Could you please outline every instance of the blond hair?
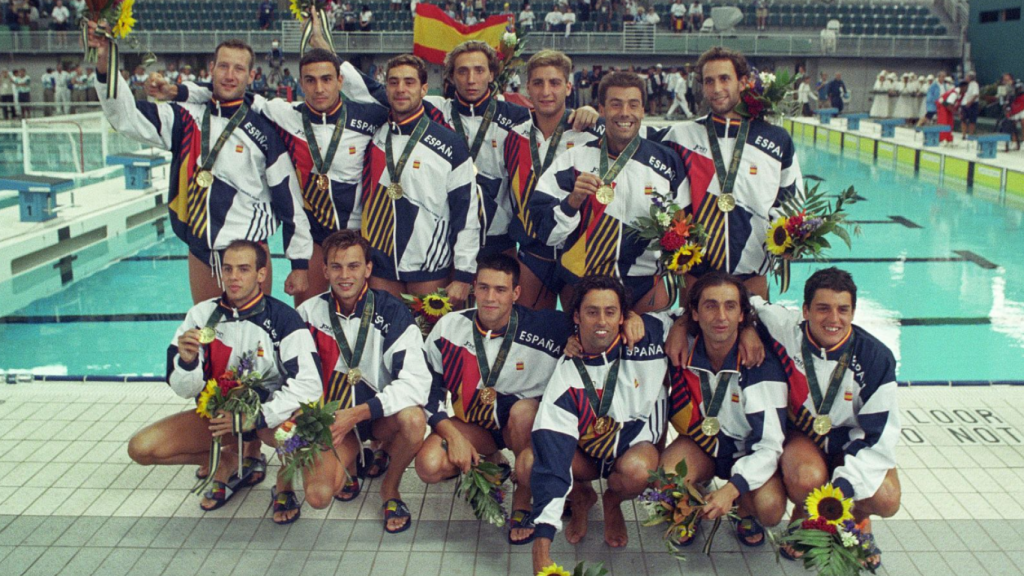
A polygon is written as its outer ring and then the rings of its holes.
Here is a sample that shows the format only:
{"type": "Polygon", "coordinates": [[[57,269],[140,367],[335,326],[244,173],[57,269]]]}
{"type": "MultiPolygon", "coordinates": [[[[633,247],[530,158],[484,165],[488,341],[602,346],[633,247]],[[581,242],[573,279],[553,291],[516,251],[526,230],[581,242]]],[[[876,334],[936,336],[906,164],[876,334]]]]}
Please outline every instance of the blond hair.
{"type": "Polygon", "coordinates": [[[528,82],[534,70],[541,67],[554,67],[562,72],[567,82],[571,81],[572,61],[565,53],[555,50],[541,50],[532,56],[528,61],[526,67],[528,82]]]}

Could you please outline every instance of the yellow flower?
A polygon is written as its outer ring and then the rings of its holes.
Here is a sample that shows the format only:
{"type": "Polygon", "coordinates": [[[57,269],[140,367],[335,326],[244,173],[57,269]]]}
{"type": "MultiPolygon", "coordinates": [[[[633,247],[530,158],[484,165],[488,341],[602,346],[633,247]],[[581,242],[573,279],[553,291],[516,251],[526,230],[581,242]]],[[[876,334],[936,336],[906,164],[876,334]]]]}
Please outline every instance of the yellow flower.
{"type": "Polygon", "coordinates": [[[784,254],[788,248],[792,247],[792,239],[789,233],[785,228],[787,221],[786,217],[781,217],[772,223],[768,230],[766,242],[768,251],[775,255],[780,256],[784,254]]]}
{"type": "Polygon", "coordinates": [[[554,563],[544,568],[539,572],[538,571],[537,576],[572,576],[569,572],[560,566],[554,563]]]}
{"type": "Polygon", "coordinates": [[[135,0],[123,0],[120,7],[120,13],[117,21],[111,32],[114,37],[123,39],[131,33],[133,28],[137,21],[133,16],[133,5],[135,0]]]}
{"type": "Polygon", "coordinates": [[[301,0],[291,0],[289,7],[290,11],[294,16],[296,20],[301,20],[302,16],[303,9],[301,0]]]}
{"type": "Polygon", "coordinates": [[[853,519],[852,510],[853,503],[852,498],[845,498],[842,490],[829,483],[824,486],[813,491],[807,498],[805,504],[811,520],[823,518],[830,524],[839,525],[844,521],[853,519]]]}
{"type": "Polygon", "coordinates": [[[692,244],[687,244],[678,250],[674,254],[667,265],[668,269],[673,272],[687,272],[702,261],[702,252],[699,246],[692,244]]]}
{"type": "Polygon", "coordinates": [[[205,418],[212,418],[212,414],[208,408],[209,402],[216,392],[218,384],[216,379],[209,379],[205,388],[200,394],[197,403],[196,413],[205,418]]]}
{"type": "Polygon", "coordinates": [[[435,320],[452,311],[451,303],[446,296],[442,296],[435,293],[424,296],[422,302],[423,308],[423,312],[426,316],[431,317],[435,320]]]}

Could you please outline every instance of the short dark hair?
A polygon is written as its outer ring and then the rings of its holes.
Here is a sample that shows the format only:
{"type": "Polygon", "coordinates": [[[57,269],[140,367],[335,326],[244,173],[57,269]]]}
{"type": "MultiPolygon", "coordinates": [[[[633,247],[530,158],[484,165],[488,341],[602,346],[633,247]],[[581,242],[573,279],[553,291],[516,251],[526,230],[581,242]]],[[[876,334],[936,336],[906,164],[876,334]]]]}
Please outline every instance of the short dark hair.
{"type": "MultiPolygon", "coordinates": [[[[692,315],[698,308],[702,294],[706,289],[723,285],[733,285],[738,291],[740,306],[744,317],[739,326],[740,331],[752,325],[754,317],[754,312],[750,300],[750,292],[742,280],[735,276],[721,271],[712,271],[700,277],[688,288],[687,295],[688,299],[686,313],[692,315]]],[[[697,322],[689,321],[689,333],[695,336],[700,333],[700,327],[697,322]]]]}
{"type": "Polygon", "coordinates": [[[627,312],[627,306],[629,301],[627,289],[618,279],[608,276],[590,275],[583,278],[575,285],[571,308],[574,313],[578,313],[585,297],[589,292],[599,290],[610,290],[614,292],[618,298],[622,314],[625,316],[627,312]]]}
{"type": "Polygon", "coordinates": [[[243,239],[236,239],[229,243],[227,247],[224,249],[224,253],[233,250],[242,250],[249,249],[254,252],[256,261],[256,269],[259,270],[268,267],[268,257],[267,252],[263,245],[255,241],[243,239]]]}
{"type": "Polygon", "coordinates": [[[369,242],[364,238],[358,230],[348,229],[341,229],[330,234],[323,242],[321,246],[325,265],[327,264],[331,252],[337,250],[344,250],[354,246],[358,246],[364,251],[365,262],[369,263],[371,260],[371,254],[369,242]]]}
{"type": "Polygon", "coordinates": [[[341,61],[335,53],[322,48],[312,48],[301,57],[299,70],[301,75],[303,67],[309,64],[327,62],[332,64],[338,74],[340,75],[341,61]]]}
{"type": "Polygon", "coordinates": [[[837,292],[849,292],[851,296],[851,305],[856,309],[857,287],[850,273],[835,267],[829,267],[815,272],[807,280],[804,287],[804,306],[809,307],[818,289],[828,289],[837,292]]]}
{"type": "Polygon", "coordinates": [[[485,269],[492,270],[512,275],[513,287],[518,286],[520,281],[520,266],[516,259],[504,253],[494,253],[479,257],[477,261],[477,273],[485,269]]]}
{"type": "Polygon", "coordinates": [[[230,39],[222,41],[215,49],[214,58],[215,63],[221,48],[229,48],[239,50],[246,50],[250,56],[250,60],[248,68],[251,71],[255,62],[255,55],[254,51],[250,45],[241,39],[230,39]]]}
{"type": "Polygon", "coordinates": [[[390,59],[386,64],[386,70],[385,77],[387,77],[387,73],[393,68],[400,66],[411,66],[417,71],[419,80],[421,84],[427,84],[427,69],[425,61],[420,57],[410,54],[403,54],[390,59]]]}
{"type": "Polygon", "coordinates": [[[599,104],[604,105],[608,88],[613,87],[623,87],[625,88],[634,87],[639,89],[641,95],[642,105],[646,108],[647,101],[646,84],[638,75],[632,72],[624,71],[614,71],[603,76],[599,84],[598,91],[598,100],[599,104]]]}
{"type": "Polygon", "coordinates": [[[716,46],[706,51],[699,57],[696,68],[701,83],[703,83],[703,74],[704,66],[710,61],[728,60],[733,64],[737,79],[750,75],[750,67],[748,61],[742,53],[722,46],[716,46]]]}

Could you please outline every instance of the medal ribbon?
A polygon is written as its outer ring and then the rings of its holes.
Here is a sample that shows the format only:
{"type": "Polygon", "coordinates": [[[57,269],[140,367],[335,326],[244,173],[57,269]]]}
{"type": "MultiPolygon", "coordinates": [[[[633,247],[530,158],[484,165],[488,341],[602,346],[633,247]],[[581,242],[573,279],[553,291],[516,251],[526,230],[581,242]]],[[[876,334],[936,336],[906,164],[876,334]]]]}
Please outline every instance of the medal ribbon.
{"type": "Polygon", "coordinates": [[[833,369],[827,389],[823,399],[813,362],[813,353],[808,338],[804,336],[801,349],[808,385],[818,416],[828,415],[836,397],[852,356],[852,347],[853,335],[852,330],[847,347],[838,360],[838,365],[833,369]]]}
{"type": "Polygon", "coordinates": [[[540,147],[537,143],[537,138],[536,123],[531,123],[530,134],[530,148],[534,172],[538,177],[549,168],[553,161],[559,144],[564,132],[570,114],[567,109],[563,114],[562,118],[551,137],[548,149],[543,162],[541,162],[539,151],[540,147]]]}
{"type": "Polygon", "coordinates": [[[326,155],[321,157],[318,143],[309,117],[311,110],[307,110],[302,114],[303,126],[313,162],[318,174],[328,174],[331,165],[332,165],[347,119],[347,108],[342,101],[339,115],[335,123],[334,130],[330,139],[326,155]]]}
{"type": "MultiPolygon", "coordinates": [[[[727,265],[725,260],[727,239],[724,232],[726,216],[718,206],[712,195],[708,192],[697,212],[696,220],[703,225],[708,234],[709,242],[705,250],[709,263],[714,270],[724,270],[727,265]]],[[[720,195],[731,194],[739,171],[740,161],[749,130],[749,122],[745,119],[741,121],[729,169],[726,170],[714,123],[714,118],[709,116],[705,125],[708,137],[709,145],[720,186],[720,195]]],[[[730,125],[726,124],[726,134],[730,125]]]]}
{"type": "Polygon", "coordinates": [[[702,369],[698,371],[700,382],[702,397],[702,402],[705,412],[705,418],[717,418],[724,400],[728,387],[728,380],[732,374],[727,372],[716,375],[715,390],[712,392],[710,385],[710,377],[706,371],[702,369]]]}
{"type": "Polygon", "coordinates": [[[577,356],[572,359],[583,383],[590,404],[599,418],[606,416],[611,406],[617,383],[617,378],[619,370],[620,360],[616,359],[612,364],[606,377],[602,396],[599,398],[593,383],[582,361],[577,356]]]}
{"type": "Polygon", "coordinates": [[[211,104],[206,107],[202,120],[201,148],[203,160],[200,170],[210,171],[211,170],[219,153],[235,128],[237,128],[248,112],[249,108],[248,104],[244,100],[232,116],[211,150],[209,146],[209,142],[211,127],[211,104]]]}
{"type": "Polygon", "coordinates": [[[613,165],[609,169],[608,162],[609,153],[607,142],[607,137],[602,137],[600,145],[601,146],[600,165],[599,171],[604,175],[600,178],[605,185],[610,185],[632,157],[638,148],[640,143],[640,137],[636,135],[619,155],[613,165]]]}
{"type": "MultiPolygon", "coordinates": [[[[481,124],[471,145],[470,152],[471,158],[475,161],[492,120],[496,109],[497,100],[492,87],[492,96],[485,110],[481,124]]],[[[469,140],[465,130],[458,110],[453,107],[452,112],[452,122],[457,132],[462,135],[469,144],[469,140]]]]}
{"type": "MultiPolygon", "coordinates": [[[[228,319],[228,321],[240,321],[261,313],[265,310],[266,299],[262,298],[259,302],[250,309],[245,311],[241,314],[228,319]]],[[[204,328],[215,328],[225,316],[225,307],[218,303],[205,324],[204,328]]]]}
{"type": "Polygon", "coordinates": [[[235,113],[218,139],[213,150],[209,150],[209,136],[211,127],[210,112],[210,106],[207,106],[202,119],[201,149],[203,162],[194,171],[186,193],[188,226],[194,235],[201,238],[205,236],[207,223],[206,210],[209,188],[200,185],[196,179],[201,172],[211,170],[216,158],[227,139],[248,112],[248,105],[243,102],[235,113]]]}
{"type": "MultiPolygon", "coordinates": [[[[367,289],[365,300],[356,342],[355,349],[351,349],[339,321],[336,309],[332,311],[330,315],[332,328],[340,351],[349,369],[358,368],[365,346],[368,332],[375,308],[375,298],[372,290],[367,289]]],[[[332,296],[332,303],[335,302],[332,296]]]]}
{"type": "Polygon", "coordinates": [[[407,162],[413,150],[424,134],[430,122],[425,114],[420,117],[403,149],[402,153],[396,166],[394,159],[392,141],[392,130],[387,131],[385,150],[386,161],[390,182],[393,184],[398,184],[407,162]]]}
{"type": "Polygon", "coordinates": [[[518,316],[514,308],[513,309],[498,353],[492,368],[488,361],[483,339],[479,329],[474,326],[473,334],[477,360],[483,388],[491,388],[495,386],[501,371],[505,363],[516,333],[518,324],[518,316]]]}

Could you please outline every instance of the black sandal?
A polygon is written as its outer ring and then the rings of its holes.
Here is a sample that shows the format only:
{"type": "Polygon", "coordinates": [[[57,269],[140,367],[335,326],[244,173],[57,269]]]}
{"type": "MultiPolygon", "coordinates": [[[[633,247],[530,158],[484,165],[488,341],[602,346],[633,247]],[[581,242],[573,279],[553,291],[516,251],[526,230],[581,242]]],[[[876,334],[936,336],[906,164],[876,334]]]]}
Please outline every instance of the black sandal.
{"type": "Polygon", "coordinates": [[[276,487],[272,489],[272,507],[274,513],[296,511],[295,515],[288,519],[283,521],[273,520],[277,525],[288,525],[298,520],[301,515],[301,504],[297,498],[295,492],[291,490],[279,492],[278,493],[276,487]]]}
{"type": "Polygon", "coordinates": [[[206,512],[210,512],[219,509],[228,503],[232,498],[236,492],[234,484],[226,483],[215,480],[211,482],[212,488],[204,493],[204,497],[216,503],[210,507],[205,507],[200,501],[200,508],[206,512]]]}

